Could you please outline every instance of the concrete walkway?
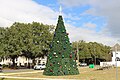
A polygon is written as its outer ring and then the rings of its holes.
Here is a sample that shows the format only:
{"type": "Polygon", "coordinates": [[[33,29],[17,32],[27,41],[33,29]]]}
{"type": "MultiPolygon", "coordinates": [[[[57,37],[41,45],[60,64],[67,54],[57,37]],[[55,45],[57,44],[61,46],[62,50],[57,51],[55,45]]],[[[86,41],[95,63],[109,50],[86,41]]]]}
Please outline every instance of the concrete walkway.
{"type": "Polygon", "coordinates": [[[22,72],[10,73],[0,73],[0,78],[13,78],[17,80],[18,79],[25,79],[29,80],[27,79],[34,80],[77,80],[75,79],[56,79],[44,78],[39,78],[27,77],[21,77],[11,76],[9,75],[21,74],[34,73],[43,72],[43,70],[38,70],[40,71],[36,71],[26,72],[22,72]]]}
{"type": "Polygon", "coordinates": [[[43,70],[38,70],[40,71],[35,71],[25,72],[21,72],[9,73],[0,73],[0,75],[9,75],[20,74],[33,73],[43,72],[43,70]]]}
{"type": "Polygon", "coordinates": [[[26,77],[19,77],[7,76],[0,76],[0,78],[13,78],[17,80],[18,79],[24,79],[37,80],[79,80],[77,79],[56,79],[44,78],[38,78],[26,77]]]}

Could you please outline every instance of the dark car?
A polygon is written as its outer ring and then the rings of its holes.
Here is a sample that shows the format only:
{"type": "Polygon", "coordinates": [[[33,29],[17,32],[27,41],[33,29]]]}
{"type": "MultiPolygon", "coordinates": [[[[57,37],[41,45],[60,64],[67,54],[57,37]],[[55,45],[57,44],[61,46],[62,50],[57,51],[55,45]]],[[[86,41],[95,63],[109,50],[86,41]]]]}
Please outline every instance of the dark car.
{"type": "Polygon", "coordinates": [[[2,72],[2,65],[0,63],[0,72],[2,72]]]}

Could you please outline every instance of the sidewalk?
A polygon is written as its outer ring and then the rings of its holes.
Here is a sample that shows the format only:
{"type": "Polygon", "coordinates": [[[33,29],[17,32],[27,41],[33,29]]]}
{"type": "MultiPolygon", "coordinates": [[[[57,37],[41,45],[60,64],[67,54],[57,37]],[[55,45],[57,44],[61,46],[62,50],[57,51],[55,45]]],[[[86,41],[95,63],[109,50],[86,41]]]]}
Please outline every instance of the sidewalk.
{"type": "Polygon", "coordinates": [[[44,78],[37,78],[25,77],[19,77],[7,76],[0,76],[0,78],[9,78],[20,79],[24,79],[37,80],[78,80],[76,79],[56,79],[44,78]]]}
{"type": "Polygon", "coordinates": [[[9,73],[0,73],[0,75],[9,75],[20,74],[33,73],[43,72],[43,70],[38,70],[40,71],[36,71],[26,72],[21,72],[9,73]]]}
{"type": "Polygon", "coordinates": [[[0,78],[8,78],[21,79],[25,79],[29,80],[27,79],[34,80],[77,80],[75,79],[56,79],[44,78],[39,78],[27,77],[21,77],[11,76],[9,75],[21,74],[32,73],[36,73],[43,72],[43,70],[38,70],[40,71],[36,71],[26,72],[22,72],[10,73],[0,73],[0,78]]]}

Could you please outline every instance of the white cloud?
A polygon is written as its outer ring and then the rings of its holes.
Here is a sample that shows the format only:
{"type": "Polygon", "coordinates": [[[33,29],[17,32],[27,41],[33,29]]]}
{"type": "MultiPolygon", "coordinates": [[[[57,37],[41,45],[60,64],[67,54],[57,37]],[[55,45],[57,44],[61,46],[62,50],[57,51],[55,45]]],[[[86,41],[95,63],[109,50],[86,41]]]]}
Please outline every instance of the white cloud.
{"type": "Polygon", "coordinates": [[[117,42],[118,38],[113,38],[109,36],[105,36],[107,35],[101,32],[99,33],[92,30],[84,29],[86,28],[83,29],[82,27],[78,27],[72,26],[68,24],[66,24],[66,28],[69,33],[70,40],[71,42],[75,41],[84,40],[88,42],[97,42],[102,43],[106,45],[112,46],[117,42]]]}
{"type": "Polygon", "coordinates": [[[69,7],[74,6],[79,6],[84,4],[88,2],[88,0],[58,0],[59,2],[60,3],[69,7]]]}
{"type": "MultiPolygon", "coordinates": [[[[7,27],[11,25],[15,22],[30,22],[34,21],[41,22],[47,24],[52,24],[56,25],[58,14],[58,12],[53,11],[51,8],[38,4],[31,0],[0,0],[0,27],[7,27]]],[[[108,17],[108,24],[109,26],[104,29],[99,33],[96,32],[92,30],[90,30],[83,28],[72,26],[71,25],[66,23],[66,26],[67,30],[70,34],[69,36],[71,41],[81,40],[90,41],[95,41],[103,43],[107,45],[111,45],[116,42],[119,38],[113,38],[110,36],[108,36],[108,30],[110,34],[111,33],[115,31],[118,30],[119,32],[119,29],[118,24],[120,20],[119,19],[119,11],[118,4],[120,3],[116,3],[116,6],[114,1],[114,6],[110,6],[110,9],[108,4],[108,6],[105,5],[106,2],[105,0],[105,3],[101,3],[104,0],[98,0],[100,3],[96,2],[96,0],[91,0],[94,2],[88,2],[90,3],[86,2],[90,0],[75,0],[77,1],[69,0],[64,0],[63,3],[74,6],[77,4],[77,6],[80,5],[89,4],[93,6],[94,7],[92,13],[106,16],[108,17]],[[97,13],[96,5],[97,6],[101,8],[98,11],[100,10],[101,11],[97,13]],[[115,6],[115,10],[114,8],[111,8],[115,6]],[[72,1],[72,5],[71,3],[72,1]],[[112,31],[113,29],[114,31],[112,31]],[[115,23],[117,24],[114,24],[115,23]],[[114,26],[111,26],[112,25],[114,26]]],[[[83,25],[84,26],[90,27],[95,29],[96,25],[91,23],[88,23],[83,25]]],[[[65,14],[64,13],[65,17],[69,17],[69,16],[65,14]]],[[[86,13],[91,13],[91,10],[90,10],[86,13]]]]}
{"type": "Polygon", "coordinates": [[[119,3],[120,5],[120,0],[114,0],[116,1],[110,0],[98,0],[93,3],[92,2],[90,3],[93,7],[94,8],[90,9],[88,13],[95,14],[93,15],[98,15],[106,17],[107,21],[107,27],[105,28],[107,28],[109,32],[111,32],[112,37],[119,37],[120,35],[120,30],[119,32],[120,27],[119,24],[120,18],[119,13],[120,15],[120,7],[119,3]]]}
{"type": "Polygon", "coordinates": [[[96,28],[97,25],[90,22],[86,23],[82,26],[86,28],[91,28],[92,29],[96,28]]]}
{"type": "MultiPolygon", "coordinates": [[[[91,8],[87,11],[86,11],[84,15],[86,14],[90,14],[94,15],[101,16],[105,17],[107,22],[106,25],[107,23],[106,27],[103,28],[101,32],[103,35],[104,33],[104,37],[99,38],[102,39],[104,39],[102,40],[104,43],[106,40],[110,40],[112,41],[110,42],[108,41],[108,44],[112,44],[110,43],[113,42],[117,42],[117,40],[120,40],[120,25],[119,27],[120,23],[119,25],[120,18],[119,13],[120,15],[120,0],[58,0],[59,2],[66,6],[71,7],[85,5],[89,5],[93,8],[91,8]],[[103,40],[105,40],[105,41],[103,41],[103,40]]],[[[89,33],[88,35],[90,36],[89,33]]],[[[97,36],[99,36],[98,34],[97,36]]]]}
{"type": "Polygon", "coordinates": [[[119,17],[120,11],[120,7],[119,3],[120,5],[120,0],[75,0],[77,1],[72,0],[68,0],[62,1],[64,0],[57,0],[59,1],[63,4],[67,6],[72,6],[70,7],[76,6],[80,6],[81,4],[84,5],[88,4],[92,6],[93,7],[84,13],[90,14],[102,16],[106,17],[107,21],[107,27],[106,27],[111,33],[113,37],[119,37],[120,35],[120,30],[119,32],[120,26],[119,28],[120,15],[119,17]],[[74,5],[71,4],[72,2],[73,4],[74,5]]]}
{"type": "Polygon", "coordinates": [[[38,4],[31,0],[0,0],[0,26],[3,27],[7,27],[11,25],[15,22],[31,22],[35,21],[40,22],[47,24],[55,24],[56,16],[59,14],[51,9],[51,8],[38,4]]]}

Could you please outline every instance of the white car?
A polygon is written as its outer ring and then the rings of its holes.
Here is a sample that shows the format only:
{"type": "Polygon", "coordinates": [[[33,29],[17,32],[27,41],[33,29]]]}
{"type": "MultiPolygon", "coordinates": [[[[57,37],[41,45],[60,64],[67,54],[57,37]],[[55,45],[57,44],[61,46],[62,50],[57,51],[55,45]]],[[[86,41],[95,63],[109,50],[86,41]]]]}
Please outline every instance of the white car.
{"type": "Polygon", "coordinates": [[[34,66],[34,70],[42,70],[42,69],[46,68],[45,64],[38,64],[34,66]]]}
{"type": "Polygon", "coordinates": [[[80,66],[87,66],[87,63],[80,63],[80,66]]]}

